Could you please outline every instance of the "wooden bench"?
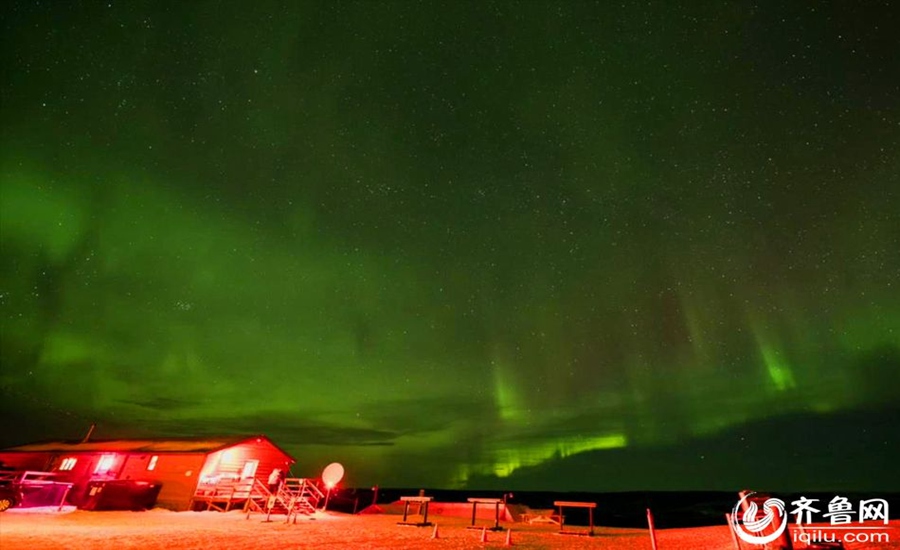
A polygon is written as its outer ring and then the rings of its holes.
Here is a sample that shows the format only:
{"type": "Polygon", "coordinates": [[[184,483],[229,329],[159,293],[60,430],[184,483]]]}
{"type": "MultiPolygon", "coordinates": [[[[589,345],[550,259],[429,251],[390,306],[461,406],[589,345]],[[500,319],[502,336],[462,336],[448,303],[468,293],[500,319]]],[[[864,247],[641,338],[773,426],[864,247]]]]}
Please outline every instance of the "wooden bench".
{"type": "Polygon", "coordinates": [[[471,525],[467,528],[472,529],[477,529],[476,522],[476,513],[478,504],[493,504],[495,507],[495,519],[494,526],[489,529],[497,532],[504,529],[499,526],[499,520],[500,512],[499,514],[500,505],[503,501],[497,498],[468,498],[467,501],[472,504],[472,518],[471,525]]]}
{"type": "Polygon", "coordinates": [[[567,534],[587,536],[594,536],[593,511],[596,507],[596,503],[588,502],[560,501],[555,501],[553,506],[557,506],[559,510],[560,528],[559,534],[567,534]],[[589,513],[589,532],[579,531],[567,531],[563,528],[565,524],[563,510],[565,507],[574,508],[587,508],[589,513]]]}
{"type": "Polygon", "coordinates": [[[429,526],[432,524],[428,521],[428,512],[429,504],[433,499],[433,497],[419,496],[400,497],[400,499],[404,504],[404,510],[403,521],[397,523],[400,525],[410,525],[422,527],[429,526]],[[424,504],[424,514],[421,522],[417,522],[407,521],[410,503],[418,503],[421,509],[424,504]]]}
{"type": "Polygon", "coordinates": [[[555,509],[531,509],[526,507],[526,511],[521,514],[521,521],[529,524],[548,523],[555,525],[559,525],[559,518],[555,509]]]}

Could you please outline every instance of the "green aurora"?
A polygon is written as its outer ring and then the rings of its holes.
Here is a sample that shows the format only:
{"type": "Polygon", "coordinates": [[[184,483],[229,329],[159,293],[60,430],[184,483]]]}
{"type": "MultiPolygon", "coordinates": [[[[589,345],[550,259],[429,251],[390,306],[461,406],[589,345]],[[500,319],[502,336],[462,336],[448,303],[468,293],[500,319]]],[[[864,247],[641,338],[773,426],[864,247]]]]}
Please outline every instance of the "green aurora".
{"type": "Polygon", "coordinates": [[[843,2],[830,6],[667,3],[617,6],[585,3],[239,2],[51,4],[4,3],[0,156],[0,344],[3,445],[81,436],[96,421],[98,437],[266,433],[298,458],[297,474],[314,475],[332,459],[347,465],[350,485],[620,489],[730,489],[767,481],[778,489],[900,489],[896,427],[900,390],[900,88],[896,72],[896,14],[843,2]],[[772,457],[784,438],[813,449],[799,459],[772,457]],[[813,460],[827,447],[834,461],[813,460]]]}

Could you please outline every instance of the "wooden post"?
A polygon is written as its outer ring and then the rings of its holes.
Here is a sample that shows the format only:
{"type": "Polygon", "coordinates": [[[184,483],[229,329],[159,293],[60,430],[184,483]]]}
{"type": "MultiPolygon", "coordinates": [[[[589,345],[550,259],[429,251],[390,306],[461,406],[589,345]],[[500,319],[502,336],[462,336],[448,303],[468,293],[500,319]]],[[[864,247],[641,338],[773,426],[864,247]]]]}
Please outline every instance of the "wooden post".
{"type": "Polygon", "coordinates": [[[69,493],[73,486],[73,484],[69,483],[65,490],[59,503],[59,505],[57,510],[58,512],[62,510],[64,506],[65,502],[66,499],[69,493]]]}
{"type": "Polygon", "coordinates": [[[267,510],[266,517],[264,521],[265,522],[271,522],[271,518],[270,520],[272,510],[274,506],[274,501],[275,497],[271,496],[267,497],[267,510]]]}
{"type": "Polygon", "coordinates": [[[297,495],[291,497],[290,504],[290,511],[287,517],[286,522],[291,519],[291,516],[293,516],[292,520],[292,524],[297,524],[297,517],[299,514],[297,507],[297,503],[303,496],[295,496],[297,495]]]}
{"type": "Polygon", "coordinates": [[[652,514],[651,509],[647,508],[647,518],[650,535],[652,549],[657,550],[657,544],[655,534],[655,528],[652,514]]]}
{"type": "Polygon", "coordinates": [[[738,538],[736,533],[734,529],[734,525],[732,522],[732,514],[726,512],[726,520],[729,527],[736,550],[741,550],[741,546],[738,538]]]}

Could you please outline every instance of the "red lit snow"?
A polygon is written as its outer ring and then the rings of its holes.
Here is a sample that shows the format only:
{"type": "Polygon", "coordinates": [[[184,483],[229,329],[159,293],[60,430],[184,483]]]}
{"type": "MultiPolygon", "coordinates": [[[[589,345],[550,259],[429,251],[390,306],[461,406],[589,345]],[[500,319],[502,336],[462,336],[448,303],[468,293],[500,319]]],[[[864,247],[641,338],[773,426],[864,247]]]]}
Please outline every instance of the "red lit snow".
{"type": "MultiPolygon", "coordinates": [[[[273,521],[266,524],[264,515],[254,514],[248,520],[242,512],[174,512],[158,509],[146,512],[90,512],[67,509],[62,512],[46,509],[14,509],[0,514],[0,548],[33,550],[130,548],[153,549],[215,549],[244,550],[263,548],[314,548],[319,549],[380,548],[397,549],[406,548],[463,549],[504,547],[506,532],[488,532],[488,543],[481,543],[481,531],[465,529],[468,519],[436,516],[439,538],[433,539],[433,527],[398,526],[398,516],[383,514],[370,515],[318,514],[312,519],[300,519],[297,524],[285,524],[283,516],[273,516],[273,521]]],[[[647,530],[598,527],[594,538],[558,535],[553,525],[529,525],[506,523],[512,530],[512,546],[524,549],[649,549],[650,542],[647,530]]],[[[728,526],[656,531],[660,550],[716,549],[733,550],[734,546],[728,526]]],[[[900,523],[892,522],[889,533],[900,540],[900,523]]],[[[895,542],[878,548],[900,548],[900,544],[895,542]]],[[[847,545],[848,549],[871,548],[865,545],[847,545]]]]}

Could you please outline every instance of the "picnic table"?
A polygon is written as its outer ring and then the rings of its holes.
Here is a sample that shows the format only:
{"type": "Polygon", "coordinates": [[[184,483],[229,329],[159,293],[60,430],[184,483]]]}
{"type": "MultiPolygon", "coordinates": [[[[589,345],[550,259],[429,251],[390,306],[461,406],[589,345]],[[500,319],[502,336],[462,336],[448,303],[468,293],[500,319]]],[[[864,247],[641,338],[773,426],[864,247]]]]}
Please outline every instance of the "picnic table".
{"type": "Polygon", "coordinates": [[[594,536],[593,511],[596,507],[596,503],[590,502],[562,501],[555,501],[553,505],[559,507],[560,534],[566,534],[588,536],[594,536]],[[587,532],[582,531],[564,530],[565,522],[563,513],[563,509],[567,507],[574,508],[587,508],[589,513],[589,531],[587,532]]]}
{"type": "Polygon", "coordinates": [[[429,504],[433,499],[433,497],[421,496],[408,496],[399,498],[404,504],[404,508],[403,521],[397,523],[401,525],[410,525],[422,527],[432,525],[428,520],[428,512],[429,504]],[[423,504],[424,506],[424,514],[421,522],[416,522],[408,521],[410,503],[418,503],[421,511],[423,504]]]}
{"type": "Polygon", "coordinates": [[[476,513],[478,504],[493,504],[495,508],[495,517],[494,526],[489,528],[490,530],[497,531],[504,529],[499,526],[500,509],[500,505],[503,501],[498,498],[468,498],[467,501],[472,504],[472,520],[471,525],[467,528],[472,529],[477,529],[476,522],[476,513]]]}

